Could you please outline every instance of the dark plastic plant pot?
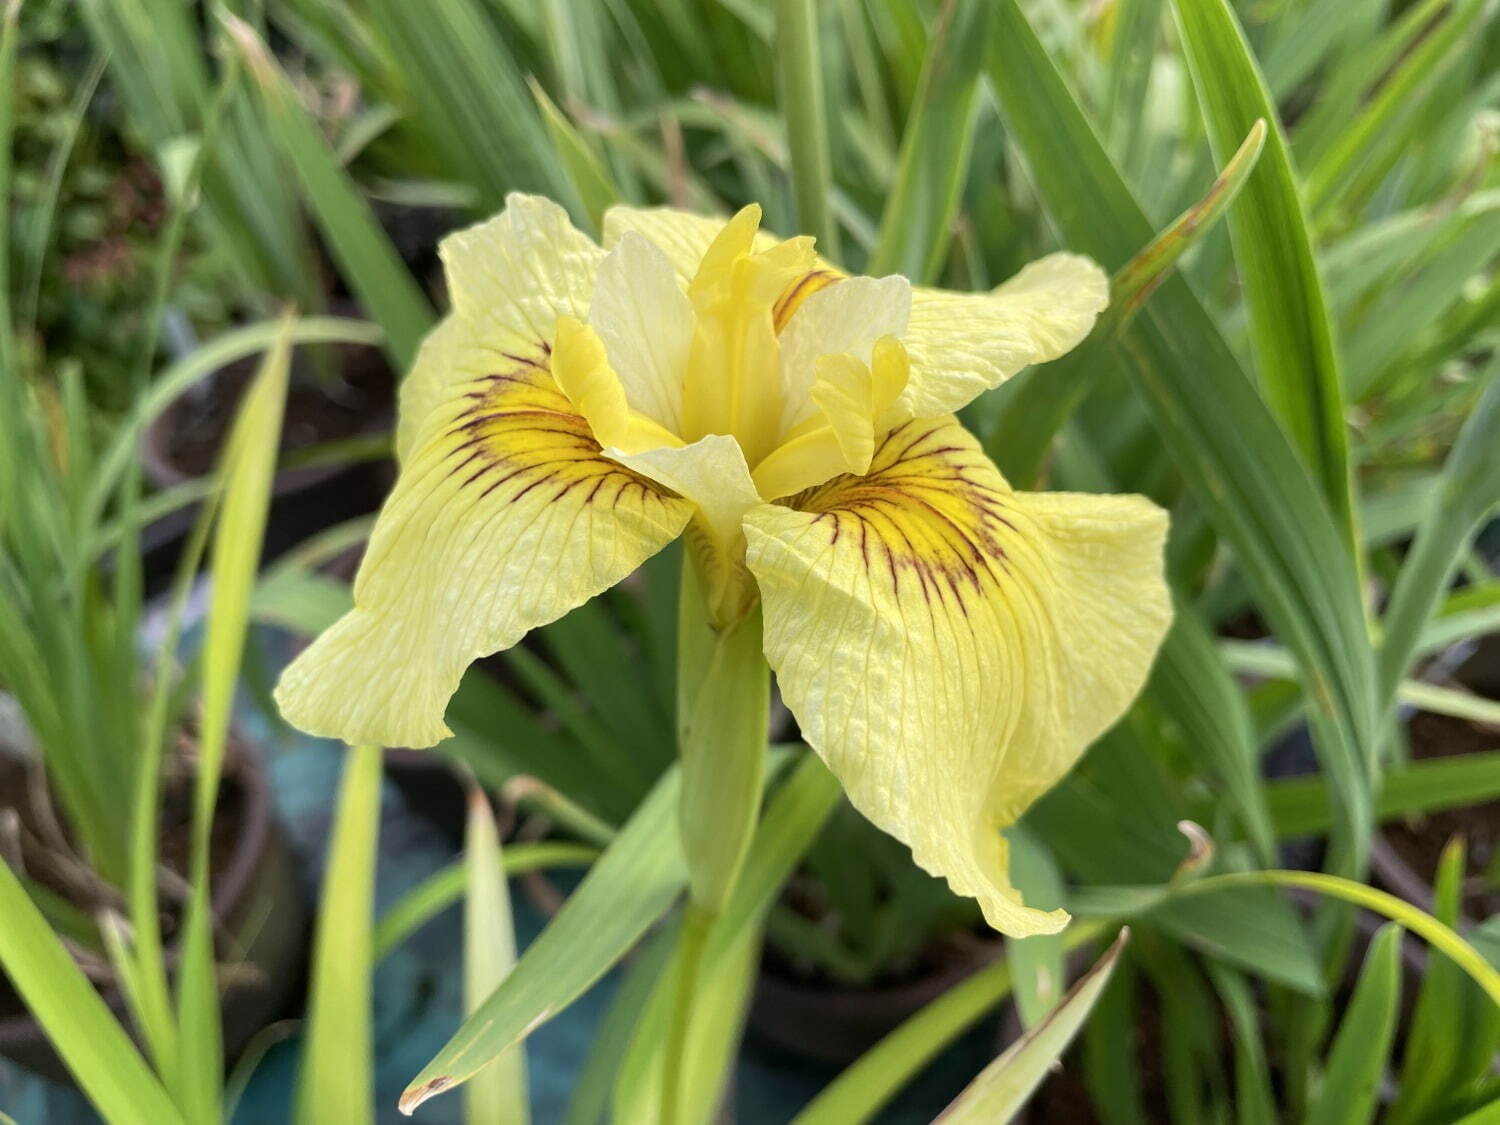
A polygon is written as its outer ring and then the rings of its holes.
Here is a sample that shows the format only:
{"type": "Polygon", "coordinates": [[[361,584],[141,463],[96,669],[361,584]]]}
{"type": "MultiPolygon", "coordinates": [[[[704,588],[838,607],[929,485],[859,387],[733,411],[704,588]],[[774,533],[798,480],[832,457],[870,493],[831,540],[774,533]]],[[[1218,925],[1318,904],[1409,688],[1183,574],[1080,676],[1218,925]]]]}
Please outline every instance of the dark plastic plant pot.
{"type": "Polygon", "coordinates": [[[432,826],[452,845],[461,847],[466,821],[467,793],[451,759],[436,749],[387,748],[383,755],[383,773],[401,795],[408,810],[432,826]]]}
{"type": "Polygon", "coordinates": [[[757,980],[748,1020],[749,1030],[768,1045],[809,1061],[843,1065],[851,1063],[897,1026],[947,990],[1003,956],[1003,945],[998,940],[946,945],[941,958],[925,973],[884,987],[852,988],[790,976],[784,968],[767,961],[757,980]]]}
{"type": "MultiPolygon", "coordinates": [[[[292,855],[275,815],[268,780],[258,756],[251,751],[234,754],[223,780],[224,789],[239,796],[238,831],[223,859],[217,861],[213,887],[213,903],[220,933],[244,944],[233,949],[220,942],[222,1035],[225,1057],[233,1061],[256,1033],[283,1016],[302,985],[308,936],[307,909],[298,886],[292,855]],[[222,972],[223,961],[231,960],[232,972],[222,972]]],[[[70,1074],[37,1021],[24,1011],[0,1011],[0,1054],[41,1076],[64,1085],[72,1082],[70,1074]]],[[[103,999],[117,1018],[129,1028],[124,999],[116,986],[102,988],[103,999]]],[[[167,950],[169,971],[175,968],[178,951],[174,945],[167,950]]]]}
{"type": "MultiPolygon", "coordinates": [[[[248,357],[231,364],[171,402],[145,429],[138,449],[144,478],[157,489],[171,488],[213,472],[218,442],[227,432],[242,391],[258,367],[259,357],[248,357]]],[[[376,511],[395,481],[395,463],[387,458],[371,461],[314,464],[284,469],[276,474],[262,557],[271,559],[326,527],[376,511]]],[[[340,372],[356,371],[365,395],[359,403],[340,403],[325,390],[299,352],[294,356],[291,395],[288,400],[283,455],[319,442],[376,436],[391,432],[395,415],[390,400],[395,382],[381,354],[367,347],[338,346],[340,372]]],[[[195,503],[153,522],[141,532],[148,590],[159,591],[171,580],[179,550],[198,510],[195,503]]]]}

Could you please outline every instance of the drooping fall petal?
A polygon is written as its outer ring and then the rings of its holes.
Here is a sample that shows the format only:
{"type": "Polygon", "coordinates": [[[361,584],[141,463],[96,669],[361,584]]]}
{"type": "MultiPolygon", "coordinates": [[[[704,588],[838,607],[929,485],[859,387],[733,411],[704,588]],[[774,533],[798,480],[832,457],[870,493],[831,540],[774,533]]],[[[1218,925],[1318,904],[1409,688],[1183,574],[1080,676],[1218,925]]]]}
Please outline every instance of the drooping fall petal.
{"type": "Polygon", "coordinates": [[[964,429],[951,417],[908,421],[885,437],[866,477],[842,476],[792,499],[792,507],[761,505],[746,516],[747,563],[762,592],[766,654],[805,737],[838,775],[853,803],[874,823],[909,844],[919,865],[946,878],[957,893],[976,897],[993,927],[1015,936],[1057,931],[1067,916],[1026,907],[1010,882],[1002,829],[1072,766],[1085,747],[1119,717],[1140,689],[1171,616],[1161,561],[1167,516],[1142,497],[1014,493],[964,429]]]}
{"type": "Polygon", "coordinates": [[[303,730],[349,742],[402,746],[428,746],[449,734],[442,715],[466,667],[478,657],[510,646],[526,634],[617,583],[681,532],[694,508],[652,481],[602,456],[587,422],[555,384],[541,348],[505,367],[455,384],[447,402],[429,412],[377,523],[354,587],[355,608],[319,638],[286,670],[275,694],[286,719],[303,730]]]}

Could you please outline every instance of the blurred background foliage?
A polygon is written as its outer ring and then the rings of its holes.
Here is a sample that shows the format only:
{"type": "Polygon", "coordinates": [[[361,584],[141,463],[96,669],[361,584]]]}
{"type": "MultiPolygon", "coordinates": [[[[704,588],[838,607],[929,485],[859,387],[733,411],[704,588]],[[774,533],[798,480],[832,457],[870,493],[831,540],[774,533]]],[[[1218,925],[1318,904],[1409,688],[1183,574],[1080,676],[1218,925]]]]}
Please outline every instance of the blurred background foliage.
{"type": "MultiPolygon", "coordinates": [[[[1101,929],[1007,944],[1005,981],[973,969],[999,953],[972,910],[845,806],[834,807],[766,917],[760,989],[731,990],[741,1010],[778,981],[823,998],[889,993],[918,981],[964,982],[839,1080],[799,1120],[862,1121],[969,1023],[1010,995],[1025,1027],[1040,1021],[1077,967],[1072,949],[1131,919],[1135,933],[1063,1073],[1043,1087],[1036,1120],[1158,1121],[1450,1121],[1493,1104],[1499,1026],[1482,992],[1406,935],[1257,886],[1179,897],[1180,886],[1218,873],[1301,866],[1380,883],[1463,931],[1492,959],[1500,948],[1500,727],[1496,537],[1500,424],[1500,20],[1487,0],[401,0],[37,0],[22,7],[14,83],[11,305],[23,380],[44,402],[81,375],[93,427],[126,452],[185,393],[192,418],[226,417],[274,309],[293,303],[306,318],[283,441],[287,469],[341,466],[340,494],[377,497],[386,482],[392,382],[446,302],[434,247],[444,233],[497,211],[510,190],[552,195],[592,234],[612,202],[659,203],[724,214],[753,199],[777,233],[810,232],[841,266],[960,289],[990,288],[1045,251],[1065,246],[1118,271],[1203,196],[1258,117],[1271,128],[1224,221],[1175,227],[1187,255],[1133,321],[1108,323],[1076,354],[1020,376],[967,409],[964,419],[1018,486],[1145,492],[1173,510],[1171,565],[1180,617],[1142,700],[1012,835],[1019,884],[1041,905],[1063,904],[1101,929]],[[189,213],[156,332],[147,298],[165,214],[189,213]],[[349,360],[354,342],[380,339],[388,365],[349,360]],[[1190,854],[1177,823],[1198,822],[1216,845],[1190,854]],[[131,382],[142,347],[149,348],[150,390],[131,382]]],[[[560,833],[607,845],[672,762],[676,558],[668,552],[630,582],[471,672],[449,714],[457,737],[439,749],[490,787],[541,807],[560,833]]],[[[250,606],[259,621],[307,636],[341,612],[368,515],[339,523],[324,510],[307,526],[287,514],[250,606]]],[[[180,474],[148,474],[147,542],[206,494],[188,453],[217,441],[180,420],[159,438],[180,474]]],[[[624,1047],[589,1070],[577,1110],[630,1102],[624,1047]]],[[[772,737],[795,742],[790,716],[779,712],[772,737]]],[[[251,656],[252,690],[273,679],[251,656]]]]}

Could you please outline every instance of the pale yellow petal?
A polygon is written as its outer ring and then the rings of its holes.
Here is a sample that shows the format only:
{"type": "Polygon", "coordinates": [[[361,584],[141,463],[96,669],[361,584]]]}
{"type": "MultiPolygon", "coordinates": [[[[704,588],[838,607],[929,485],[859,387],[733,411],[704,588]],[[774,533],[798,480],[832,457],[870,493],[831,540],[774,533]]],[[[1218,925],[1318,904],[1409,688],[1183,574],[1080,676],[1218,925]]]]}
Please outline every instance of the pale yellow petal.
{"type": "Polygon", "coordinates": [[[523,360],[545,363],[558,315],[584,316],[604,251],[572,226],[564,209],[542,197],[512,194],[500,215],[446,237],[440,248],[455,310],[429,334],[401,386],[396,441],[398,458],[406,458],[428,413],[447,400],[453,387],[499,367],[523,360]]]}
{"type": "Polygon", "coordinates": [[[354,587],[355,607],[288,667],[275,693],[287,721],[306,731],[355,743],[425,747],[448,735],[442,716],[465,668],[478,657],[502,649],[619,581],[678,534],[691,516],[692,505],[602,455],[585,421],[539,365],[517,363],[456,386],[447,402],[430,412],[377,523],[354,587]]]}
{"type": "Polygon", "coordinates": [[[815,414],[816,407],[811,398],[819,358],[830,354],[846,354],[869,366],[875,341],[886,334],[901,338],[907,330],[912,307],[912,287],[904,277],[893,276],[882,278],[852,277],[807,295],[779,335],[783,401],[782,432],[789,432],[815,414]]]}
{"type": "Polygon", "coordinates": [[[1015,276],[987,294],[971,294],[916,288],[905,340],[912,362],[912,378],[901,404],[905,417],[934,416],[954,411],[1029,365],[1057,359],[1082,341],[1108,302],[1108,279],[1098,266],[1084,257],[1060,252],[1029,264],[1015,276]]]}
{"type": "Polygon", "coordinates": [[[411,370],[400,383],[395,438],[395,449],[398,460],[404,461],[413,447],[418,430],[434,409],[447,401],[452,385],[479,377],[493,360],[478,343],[472,327],[452,314],[440,322],[423,340],[411,370]]]}
{"type": "Polygon", "coordinates": [[[794,507],[762,505],[746,515],[747,563],[762,592],[766,653],[804,736],[840,778],[852,802],[877,825],[909,844],[919,865],[946,878],[956,892],[977,898],[992,926],[1015,937],[1058,930],[1066,914],[1027,908],[1010,882],[1001,830],[1071,767],[1086,747],[1124,712],[1141,687],[1171,617],[1162,567],[1166,514],[1143,498],[1014,493],[955,419],[907,421],[885,438],[866,477],[840,477],[793,499],[794,507]]]}
{"type": "Polygon", "coordinates": [[[589,312],[590,324],[601,338],[631,406],[675,433],[681,426],[683,380],[693,329],[693,308],[669,259],[653,244],[634,232],[626,232],[613,246],[601,265],[589,312]]]}
{"type": "Polygon", "coordinates": [[[549,340],[559,314],[585,319],[604,250],[572,226],[565,209],[543,197],[511,193],[500,215],[446,237],[439,248],[455,312],[473,325],[482,341],[499,351],[525,349],[549,340]]]}
{"type": "Polygon", "coordinates": [[[906,384],[910,366],[904,347],[892,336],[884,336],[875,342],[869,367],[849,354],[824,355],[817,360],[812,399],[817,412],[753,469],[753,479],[761,496],[771,499],[785,497],[845,473],[862,474],[868,471],[877,441],[888,429],[885,419],[906,384]]]}
{"type": "Polygon", "coordinates": [[[698,549],[715,616],[722,622],[735,621],[753,602],[753,588],[744,569],[744,539],[741,524],[746,512],[761,502],[739,444],[728,435],[710,435],[680,448],[660,448],[633,454],[611,448],[604,451],[607,456],[692,502],[696,506],[689,543],[698,549]]]}

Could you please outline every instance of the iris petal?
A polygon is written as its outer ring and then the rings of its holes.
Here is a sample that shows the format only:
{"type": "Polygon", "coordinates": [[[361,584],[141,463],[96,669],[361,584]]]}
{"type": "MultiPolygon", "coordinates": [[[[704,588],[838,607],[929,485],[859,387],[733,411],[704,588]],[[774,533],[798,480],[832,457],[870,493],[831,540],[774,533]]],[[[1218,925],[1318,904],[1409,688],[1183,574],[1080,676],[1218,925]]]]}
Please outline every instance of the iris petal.
{"type": "Polygon", "coordinates": [[[659,249],[638,234],[628,232],[618,240],[601,265],[589,312],[590,323],[601,339],[632,407],[674,433],[681,429],[683,378],[693,331],[693,309],[670,261],[659,249]]]}
{"type": "Polygon", "coordinates": [[[878,279],[856,276],[821,289],[806,297],[779,336],[782,391],[784,396],[782,427],[786,433],[816,414],[812,393],[817,381],[817,360],[831,354],[846,354],[869,366],[875,342],[883,336],[901,337],[906,332],[912,305],[912,289],[905,277],[894,276],[878,279]]]}
{"type": "Polygon", "coordinates": [[[839,777],[853,803],[877,825],[909,844],[918,863],[978,900],[992,926],[1014,936],[1057,931],[1067,915],[1027,908],[1009,880],[1002,827],[1014,822],[1127,707],[1142,685],[1171,615],[1161,562],[1167,516],[1143,498],[1014,493],[963,428],[952,417],[908,421],[884,438],[865,477],[843,476],[793,498],[792,507],[762,505],[746,515],[747,565],[759,584],[763,605],[766,653],[804,736],[839,777]]]}
{"type": "Polygon", "coordinates": [[[929,417],[953,412],[1029,365],[1054,360],[1081,343],[1108,302],[1108,279],[1094,262],[1074,254],[1056,253],[1025,266],[1017,275],[988,293],[961,293],[919,288],[913,291],[911,313],[904,341],[912,359],[912,377],[902,404],[904,417],[929,417]]]}
{"type": "Polygon", "coordinates": [[[397,456],[405,460],[428,413],[447,400],[455,382],[505,363],[505,354],[530,354],[540,341],[550,344],[558,316],[584,316],[604,251],[572,226],[564,209],[543,197],[511,193],[501,214],[449,236],[440,246],[455,309],[425,340],[411,371],[402,382],[396,440],[397,456]]]}
{"type": "Polygon", "coordinates": [[[285,672],[275,694],[286,719],[305,731],[354,743],[425,747],[450,734],[442,715],[467,665],[480,656],[498,651],[618,582],[678,535],[692,514],[692,505],[602,455],[585,419],[578,415],[546,370],[546,353],[538,346],[530,358],[512,360],[509,367],[457,383],[447,402],[430,412],[376,525],[354,588],[355,608],[316,640],[285,672]]]}
{"type": "MultiPolygon", "coordinates": [[[[723,230],[728,220],[723,217],[704,216],[668,207],[640,208],[619,205],[606,210],[603,220],[603,241],[606,249],[613,249],[628,231],[643,237],[663,252],[683,281],[690,281],[696,274],[706,251],[723,230]]],[[[757,252],[769,249],[780,241],[774,234],[761,230],[755,234],[752,249],[757,252]]]]}
{"type": "Polygon", "coordinates": [[[731,436],[714,434],[677,448],[663,447],[632,454],[616,448],[605,449],[606,455],[690,501],[696,507],[689,534],[689,546],[698,552],[713,617],[721,624],[733,623],[754,604],[754,586],[744,568],[744,544],[742,524],[745,513],[761,502],[739,444],[731,436]]]}

